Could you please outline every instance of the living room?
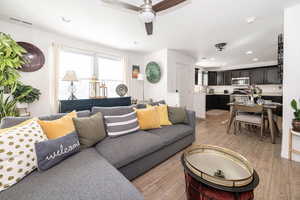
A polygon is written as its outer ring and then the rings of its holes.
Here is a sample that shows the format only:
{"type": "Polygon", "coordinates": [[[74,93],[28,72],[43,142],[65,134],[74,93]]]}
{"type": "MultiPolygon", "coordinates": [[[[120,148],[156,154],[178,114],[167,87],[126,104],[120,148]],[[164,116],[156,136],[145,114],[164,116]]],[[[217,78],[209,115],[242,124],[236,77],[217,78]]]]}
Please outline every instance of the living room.
{"type": "Polygon", "coordinates": [[[2,0],[0,4],[0,104],[0,199],[85,199],[122,200],[149,199],[154,200],[183,199],[300,199],[299,187],[300,175],[300,124],[298,76],[299,28],[300,0],[295,0],[211,1],[183,0],[94,0],[87,2],[78,0],[40,1],[2,0]]]}

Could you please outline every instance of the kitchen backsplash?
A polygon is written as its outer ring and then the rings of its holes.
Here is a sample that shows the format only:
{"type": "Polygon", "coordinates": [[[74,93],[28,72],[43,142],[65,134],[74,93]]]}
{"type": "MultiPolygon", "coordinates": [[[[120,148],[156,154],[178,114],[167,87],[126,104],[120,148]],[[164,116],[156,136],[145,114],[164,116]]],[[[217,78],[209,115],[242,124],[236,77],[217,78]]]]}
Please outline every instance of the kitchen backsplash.
{"type": "MultiPolygon", "coordinates": [[[[282,85],[256,85],[259,87],[263,90],[263,94],[282,94],[282,85]]],[[[207,92],[210,89],[214,89],[214,92],[217,93],[224,93],[224,90],[228,90],[230,94],[231,93],[232,93],[234,88],[236,88],[236,86],[208,86],[207,88],[207,92]]]]}

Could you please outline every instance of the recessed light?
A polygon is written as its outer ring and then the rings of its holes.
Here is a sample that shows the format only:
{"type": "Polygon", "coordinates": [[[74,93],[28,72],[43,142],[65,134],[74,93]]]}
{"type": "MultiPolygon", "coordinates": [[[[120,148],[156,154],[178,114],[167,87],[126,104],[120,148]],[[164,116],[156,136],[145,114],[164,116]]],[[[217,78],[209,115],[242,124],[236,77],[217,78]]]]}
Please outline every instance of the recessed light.
{"type": "Polygon", "coordinates": [[[70,23],[71,21],[72,20],[66,17],[61,17],[61,20],[66,23],[70,23]]]}
{"type": "Polygon", "coordinates": [[[248,51],[247,50],[246,55],[252,55],[253,53],[253,51],[248,51]]]}
{"type": "Polygon", "coordinates": [[[256,62],[260,59],[257,58],[253,58],[253,61],[256,62]]]}
{"type": "Polygon", "coordinates": [[[247,17],[246,20],[247,23],[250,24],[254,23],[256,21],[256,17],[252,16],[251,17],[247,17]]]}

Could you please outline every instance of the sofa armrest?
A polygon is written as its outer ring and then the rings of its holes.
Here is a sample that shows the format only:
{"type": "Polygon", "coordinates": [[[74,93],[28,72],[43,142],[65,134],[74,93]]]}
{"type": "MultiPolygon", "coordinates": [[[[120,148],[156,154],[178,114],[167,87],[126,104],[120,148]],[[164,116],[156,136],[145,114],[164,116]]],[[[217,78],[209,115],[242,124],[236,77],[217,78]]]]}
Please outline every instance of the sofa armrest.
{"type": "Polygon", "coordinates": [[[194,130],[196,127],[196,115],[195,111],[187,110],[186,110],[188,122],[188,125],[192,127],[194,130]]]}

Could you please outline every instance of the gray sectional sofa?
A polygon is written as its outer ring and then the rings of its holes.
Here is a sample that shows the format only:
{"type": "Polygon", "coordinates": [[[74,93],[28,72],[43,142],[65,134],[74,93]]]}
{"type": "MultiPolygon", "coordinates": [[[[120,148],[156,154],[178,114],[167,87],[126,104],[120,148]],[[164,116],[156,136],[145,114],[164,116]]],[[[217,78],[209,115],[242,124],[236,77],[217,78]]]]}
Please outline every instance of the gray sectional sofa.
{"type": "MultiPolygon", "coordinates": [[[[191,111],[187,111],[188,115],[188,124],[180,124],[169,126],[165,126],[160,129],[156,129],[147,131],[140,131],[115,138],[107,137],[92,148],[86,149],[70,157],[59,164],[44,172],[35,171],[14,186],[4,191],[0,192],[0,199],[5,200],[94,200],[142,200],[143,196],[139,192],[129,181],[139,176],[181,150],[192,144],[195,139],[195,112],[191,111]]],[[[9,117],[2,120],[0,128],[5,128],[10,127],[28,119],[20,117],[14,118],[9,117]]],[[[46,120],[52,120],[60,118],[63,114],[59,114],[39,118],[46,120]]],[[[92,114],[88,111],[79,111],[77,117],[86,117],[92,114]]]]}

